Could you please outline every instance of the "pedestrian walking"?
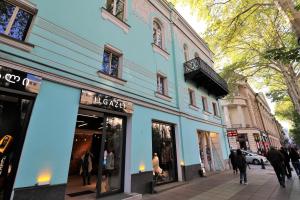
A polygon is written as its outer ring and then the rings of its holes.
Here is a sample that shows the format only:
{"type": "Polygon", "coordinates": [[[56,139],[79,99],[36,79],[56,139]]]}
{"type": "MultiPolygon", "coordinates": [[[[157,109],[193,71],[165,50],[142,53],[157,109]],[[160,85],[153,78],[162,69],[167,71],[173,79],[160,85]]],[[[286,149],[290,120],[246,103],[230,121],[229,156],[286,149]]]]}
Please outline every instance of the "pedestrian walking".
{"type": "Polygon", "coordinates": [[[272,146],[267,154],[267,158],[273,167],[279,182],[282,187],[285,188],[285,176],[284,161],[284,157],[281,152],[277,150],[273,147],[272,146]]]}
{"type": "Polygon", "coordinates": [[[284,167],[286,175],[288,179],[291,179],[292,175],[292,171],[291,173],[292,170],[290,164],[290,157],[287,150],[285,149],[287,148],[281,147],[280,151],[284,157],[284,167]]]}
{"type": "Polygon", "coordinates": [[[236,161],[236,165],[238,168],[240,172],[240,184],[243,184],[243,180],[245,185],[248,184],[247,181],[247,164],[245,156],[243,155],[241,150],[239,148],[237,151],[236,161]]]}
{"type": "Polygon", "coordinates": [[[237,165],[236,164],[236,160],[237,156],[235,152],[232,150],[230,152],[229,159],[230,159],[233,170],[233,173],[236,174],[238,173],[237,165]]]}
{"type": "Polygon", "coordinates": [[[292,164],[295,170],[297,175],[299,178],[300,180],[300,160],[299,162],[300,157],[296,149],[294,148],[290,148],[290,156],[292,164]]]}

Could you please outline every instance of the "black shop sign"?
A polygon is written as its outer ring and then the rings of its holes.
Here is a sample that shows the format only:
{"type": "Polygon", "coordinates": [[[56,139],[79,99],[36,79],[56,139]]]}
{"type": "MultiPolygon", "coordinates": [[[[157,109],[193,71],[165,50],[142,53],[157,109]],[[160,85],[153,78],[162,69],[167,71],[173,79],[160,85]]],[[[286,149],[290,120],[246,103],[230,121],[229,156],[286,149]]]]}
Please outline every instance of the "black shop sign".
{"type": "Polygon", "coordinates": [[[29,73],[24,72],[17,70],[1,66],[0,67],[0,87],[2,87],[16,90],[21,91],[33,93],[38,93],[40,88],[42,78],[29,73]]]}

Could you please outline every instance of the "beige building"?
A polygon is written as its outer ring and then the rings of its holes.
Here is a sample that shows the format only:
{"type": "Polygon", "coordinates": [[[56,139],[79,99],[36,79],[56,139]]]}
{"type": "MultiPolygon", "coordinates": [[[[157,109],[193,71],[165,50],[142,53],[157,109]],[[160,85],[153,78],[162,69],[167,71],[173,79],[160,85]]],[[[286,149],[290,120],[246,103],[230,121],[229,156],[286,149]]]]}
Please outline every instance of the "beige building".
{"type": "Polygon", "coordinates": [[[246,149],[256,152],[264,150],[268,150],[270,146],[273,146],[279,148],[281,147],[281,137],[282,131],[279,125],[278,127],[278,122],[273,115],[264,95],[261,93],[255,93],[246,81],[238,83],[235,91],[233,97],[229,97],[221,101],[222,106],[224,113],[228,136],[229,144],[231,148],[235,149],[239,148],[246,149]]]}

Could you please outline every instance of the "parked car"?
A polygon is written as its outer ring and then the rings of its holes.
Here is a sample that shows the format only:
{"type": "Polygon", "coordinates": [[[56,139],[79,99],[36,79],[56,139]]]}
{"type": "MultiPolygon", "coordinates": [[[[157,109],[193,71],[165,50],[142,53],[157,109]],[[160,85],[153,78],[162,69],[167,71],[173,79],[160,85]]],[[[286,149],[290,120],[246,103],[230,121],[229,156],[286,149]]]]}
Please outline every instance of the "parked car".
{"type": "MultiPolygon", "coordinates": [[[[257,165],[261,164],[261,159],[263,160],[264,164],[268,164],[269,162],[266,157],[257,154],[249,151],[241,150],[243,155],[246,157],[246,162],[250,164],[254,164],[257,165]]],[[[235,150],[234,150],[235,152],[237,151],[235,150]]]]}

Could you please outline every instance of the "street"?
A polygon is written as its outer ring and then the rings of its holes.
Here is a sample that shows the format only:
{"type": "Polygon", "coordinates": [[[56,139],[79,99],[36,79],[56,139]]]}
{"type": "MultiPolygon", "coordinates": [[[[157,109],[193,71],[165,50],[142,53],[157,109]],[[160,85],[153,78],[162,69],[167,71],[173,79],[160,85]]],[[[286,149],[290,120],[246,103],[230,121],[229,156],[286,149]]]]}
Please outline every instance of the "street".
{"type": "Polygon", "coordinates": [[[149,200],[224,200],[263,200],[299,200],[300,196],[300,181],[293,171],[293,176],[291,180],[286,180],[286,188],[282,188],[278,183],[276,176],[271,166],[266,166],[265,170],[261,169],[260,166],[255,166],[251,165],[251,170],[248,169],[248,185],[239,185],[239,175],[234,175],[231,170],[205,178],[197,178],[189,183],[180,187],[179,187],[153,195],[144,195],[142,199],[149,200]]]}

